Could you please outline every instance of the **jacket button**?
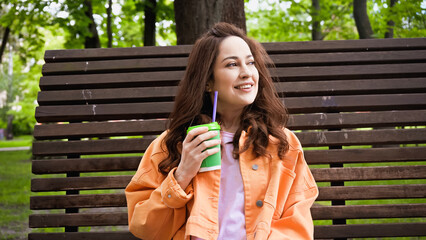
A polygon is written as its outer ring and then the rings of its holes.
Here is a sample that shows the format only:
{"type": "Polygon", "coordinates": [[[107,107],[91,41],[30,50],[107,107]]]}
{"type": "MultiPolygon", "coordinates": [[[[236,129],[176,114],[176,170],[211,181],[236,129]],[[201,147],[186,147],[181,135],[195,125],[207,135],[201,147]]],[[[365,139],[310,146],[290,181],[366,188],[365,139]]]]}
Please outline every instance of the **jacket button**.
{"type": "Polygon", "coordinates": [[[263,205],[263,201],[262,200],[258,200],[257,202],[256,200],[256,206],[258,207],[262,207],[263,205]]]}
{"type": "Polygon", "coordinates": [[[258,165],[257,164],[253,164],[252,167],[252,169],[256,171],[257,169],[258,171],[258,165]]]}

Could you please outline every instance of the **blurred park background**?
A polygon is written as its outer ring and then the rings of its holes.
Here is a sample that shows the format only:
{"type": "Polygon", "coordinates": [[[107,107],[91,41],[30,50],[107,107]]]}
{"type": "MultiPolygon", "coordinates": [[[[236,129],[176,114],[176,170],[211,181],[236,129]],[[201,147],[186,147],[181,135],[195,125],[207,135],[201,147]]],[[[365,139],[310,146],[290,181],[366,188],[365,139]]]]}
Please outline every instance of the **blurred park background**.
{"type": "Polygon", "coordinates": [[[56,0],[0,0],[0,194],[0,239],[27,239],[28,225],[31,167],[31,155],[32,131],[36,122],[34,114],[37,103],[38,82],[41,76],[44,52],[51,49],[118,48],[126,47],[161,46],[184,44],[190,44],[214,22],[221,21],[231,22],[246,30],[249,36],[261,42],[304,41],[319,41],[370,38],[407,38],[426,37],[426,0],[231,0],[56,0]],[[22,150],[17,151],[15,147],[27,147],[22,150]]]}

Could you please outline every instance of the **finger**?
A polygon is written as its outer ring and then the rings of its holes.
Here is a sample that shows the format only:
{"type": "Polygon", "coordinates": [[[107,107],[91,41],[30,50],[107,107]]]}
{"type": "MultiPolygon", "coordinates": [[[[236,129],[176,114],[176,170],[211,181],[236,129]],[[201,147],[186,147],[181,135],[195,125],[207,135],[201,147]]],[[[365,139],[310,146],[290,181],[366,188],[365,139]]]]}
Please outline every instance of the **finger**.
{"type": "Polygon", "coordinates": [[[185,137],[184,142],[190,142],[196,137],[201,134],[208,132],[208,127],[201,127],[193,129],[192,130],[188,132],[187,136],[185,137]]]}
{"type": "Polygon", "coordinates": [[[212,140],[208,140],[203,142],[199,145],[197,146],[196,151],[201,151],[201,152],[207,149],[208,148],[214,147],[215,146],[220,145],[221,141],[220,139],[214,139],[212,140]]]}
{"type": "Polygon", "coordinates": [[[201,158],[202,156],[202,159],[208,158],[207,157],[217,153],[221,150],[220,149],[218,146],[218,148],[214,148],[208,149],[203,152],[202,153],[201,158]]]}
{"type": "Polygon", "coordinates": [[[218,136],[218,132],[216,131],[210,131],[199,135],[195,138],[194,138],[192,142],[193,142],[195,146],[197,146],[204,142],[205,141],[210,139],[216,136],[217,134],[218,136]]]}

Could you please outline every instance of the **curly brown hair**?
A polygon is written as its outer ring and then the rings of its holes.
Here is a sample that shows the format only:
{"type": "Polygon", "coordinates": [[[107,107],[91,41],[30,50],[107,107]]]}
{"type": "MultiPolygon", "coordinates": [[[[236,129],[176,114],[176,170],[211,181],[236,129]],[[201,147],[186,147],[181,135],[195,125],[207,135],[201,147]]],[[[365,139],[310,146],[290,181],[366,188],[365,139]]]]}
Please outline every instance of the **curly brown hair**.
{"type": "MultiPolygon", "coordinates": [[[[275,137],[278,141],[278,155],[281,159],[288,149],[288,143],[283,128],[287,125],[288,115],[286,108],[280,100],[276,90],[268,68],[273,68],[274,64],[261,44],[250,38],[240,29],[231,24],[225,23],[218,23],[197,40],[190,53],[185,74],[179,85],[179,89],[175,99],[174,108],[170,115],[169,127],[163,143],[167,149],[168,155],[159,165],[159,171],[165,175],[172,169],[179,165],[181,156],[181,145],[186,135],[186,129],[190,126],[211,122],[212,108],[211,96],[205,90],[206,84],[213,79],[213,69],[216,58],[219,53],[219,46],[224,39],[230,36],[237,36],[244,40],[249,46],[254,58],[256,67],[259,73],[259,88],[258,93],[253,103],[245,107],[240,118],[240,125],[233,138],[234,156],[237,160],[239,155],[253,146],[252,150],[256,157],[263,156],[270,156],[266,149],[269,142],[269,136],[275,137]],[[240,150],[239,141],[242,131],[247,131],[248,138],[240,150]]],[[[217,114],[217,122],[221,122],[220,114],[217,114]]]]}

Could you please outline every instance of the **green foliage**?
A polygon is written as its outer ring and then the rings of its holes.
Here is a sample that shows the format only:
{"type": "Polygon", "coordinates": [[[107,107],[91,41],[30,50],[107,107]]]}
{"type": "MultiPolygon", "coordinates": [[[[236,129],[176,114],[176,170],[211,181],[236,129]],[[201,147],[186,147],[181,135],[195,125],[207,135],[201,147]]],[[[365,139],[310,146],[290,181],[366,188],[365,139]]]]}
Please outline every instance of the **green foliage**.
{"type": "MultiPolygon", "coordinates": [[[[258,40],[264,42],[287,41],[306,41],[311,40],[312,20],[311,0],[293,0],[289,1],[269,0],[246,0],[246,7],[245,7],[247,22],[248,34],[258,40]],[[255,2],[259,2],[258,7],[254,7],[255,2]]],[[[383,38],[388,27],[387,22],[392,19],[395,22],[394,37],[399,38],[426,37],[426,11],[423,0],[399,0],[391,10],[387,0],[372,0],[367,2],[368,4],[367,9],[371,24],[376,38],[383,38]]],[[[358,39],[358,35],[355,23],[353,19],[353,8],[352,4],[353,0],[336,0],[330,1],[320,0],[320,9],[318,19],[321,24],[321,28],[324,40],[335,40],[358,39]]]]}

